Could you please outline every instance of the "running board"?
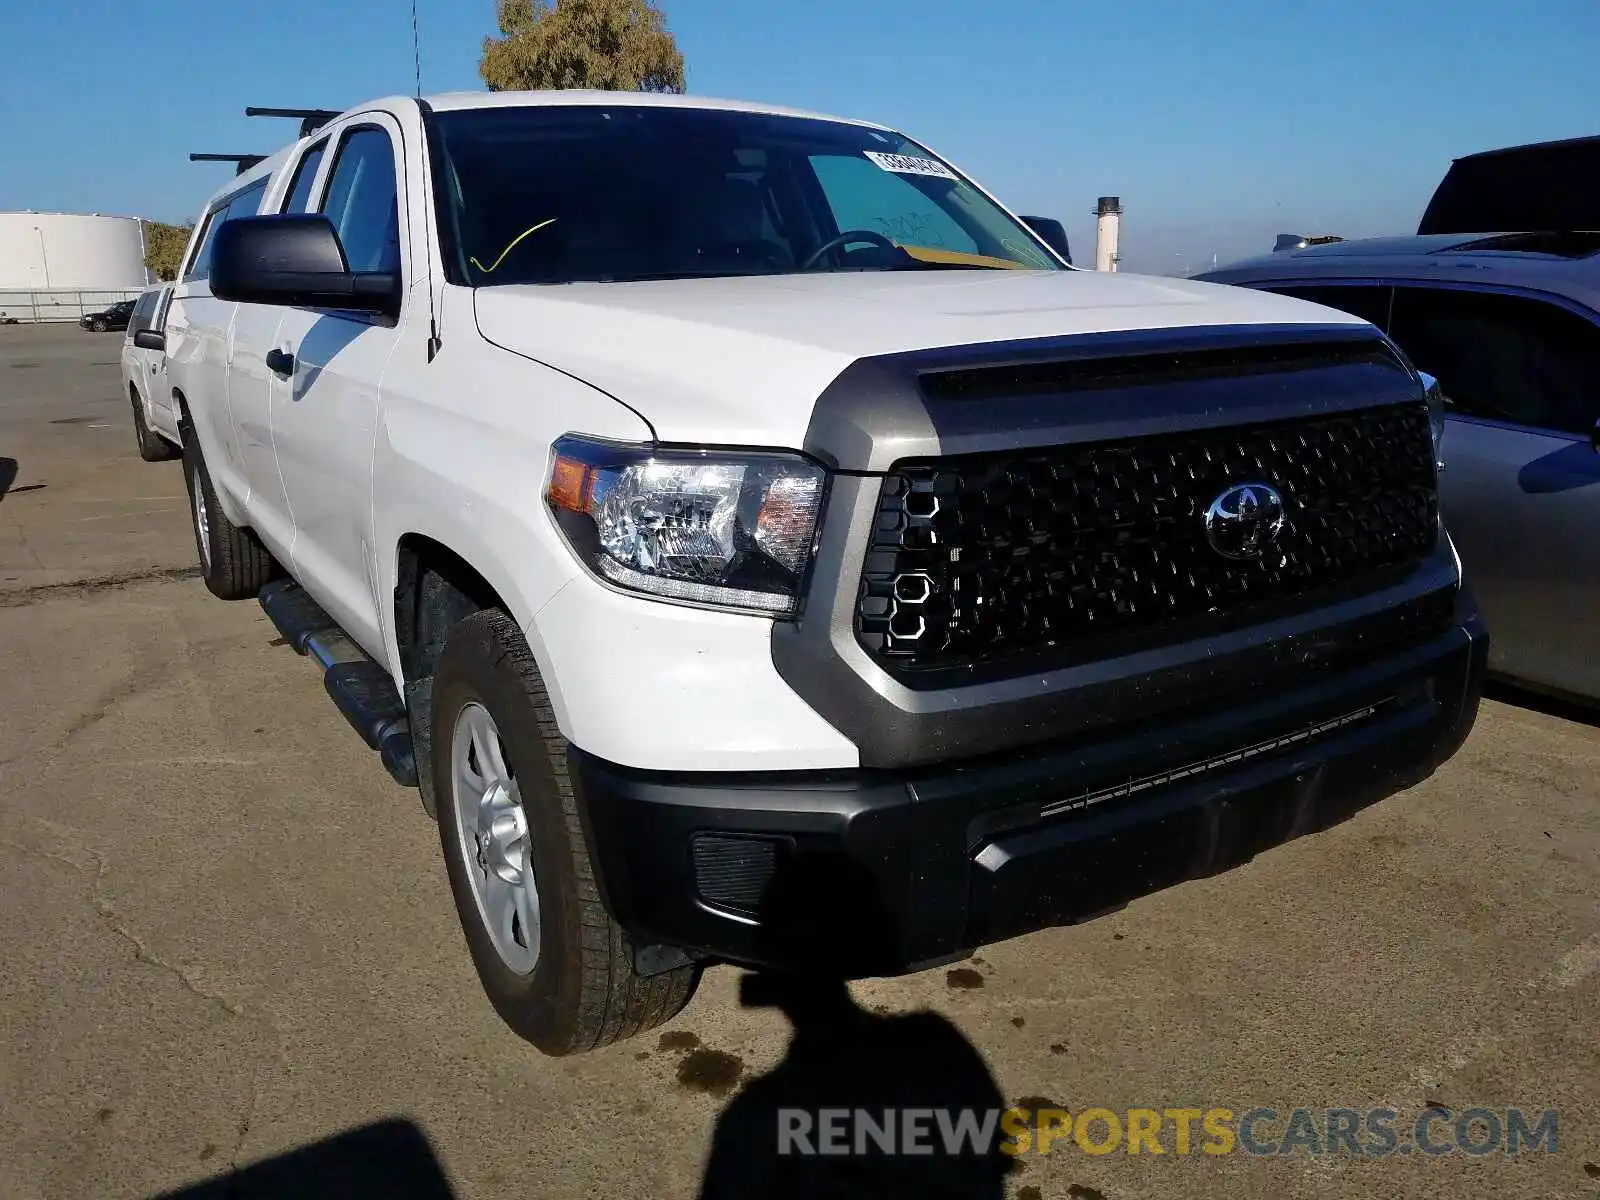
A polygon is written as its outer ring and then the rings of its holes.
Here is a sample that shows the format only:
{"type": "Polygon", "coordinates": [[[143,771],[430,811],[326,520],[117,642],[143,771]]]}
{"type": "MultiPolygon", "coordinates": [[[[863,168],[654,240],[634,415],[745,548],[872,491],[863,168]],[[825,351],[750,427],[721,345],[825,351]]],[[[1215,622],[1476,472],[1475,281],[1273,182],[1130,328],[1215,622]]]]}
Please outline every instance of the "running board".
{"type": "Polygon", "coordinates": [[[324,686],[336,707],[372,750],[377,751],[386,770],[402,786],[417,787],[418,778],[411,734],[405,705],[388,672],[360,649],[302,587],[291,580],[276,580],[262,588],[259,599],[262,609],[289,645],[318,664],[324,674],[324,686]]]}

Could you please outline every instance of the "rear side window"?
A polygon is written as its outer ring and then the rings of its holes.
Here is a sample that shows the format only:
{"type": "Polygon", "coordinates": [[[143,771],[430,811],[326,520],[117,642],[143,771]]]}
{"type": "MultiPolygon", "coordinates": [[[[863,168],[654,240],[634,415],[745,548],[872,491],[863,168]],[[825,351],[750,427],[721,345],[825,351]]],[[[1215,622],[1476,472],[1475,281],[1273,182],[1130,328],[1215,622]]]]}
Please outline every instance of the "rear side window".
{"type": "Polygon", "coordinates": [[[309,211],[311,189],[325,151],[326,142],[320,142],[305,153],[297,164],[289,192],[281,211],[285,213],[302,214],[309,211]]]}
{"type": "Polygon", "coordinates": [[[261,200],[266,190],[267,180],[262,179],[213,209],[208,213],[197,251],[181,278],[182,283],[208,279],[212,244],[218,227],[226,220],[257,214],[261,200]]]}
{"type": "Polygon", "coordinates": [[[257,215],[267,187],[267,180],[263,179],[232,198],[227,207],[227,219],[235,219],[240,217],[257,215]]]}
{"type": "Polygon", "coordinates": [[[350,269],[355,272],[401,272],[395,161],[389,135],[381,129],[363,127],[350,132],[340,147],[320,210],[332,221],[343,245],[350,269]]]}
{"type": "Polygon", "coordinates": [[[205,216],[196,249],[180,278],[180,282],[186,283],[207,279],[209,275],[209,268],[211,241],[216,227],[225,216],[225,208],[211,210],[205,216]]]}
{"type": "Polygon", "coordinates": [[[158,290],[142,294],[135,304],[130,319],[128,330],[129,339],[134,334],[151,326],[151,319],[161,294],[158,290]]]}
{"type": "Polygon", "coordinates": [[[1336,309],[1365,320],[1386,332],[1389,326],[1392,289],[1386,286],[1366,285],[1312,287],[1300,286],[1283,287],[1275,286],[1269,290],[1336,309]]]}
{"type": "Polygon", "coordinates": [[[1420,370],[1436,376],[1453,412],[1572,434],[1589,435],[1600,417],[1600,326],[1549,302],[1519,297],[1456,290],[1404,287],[1396,289],[1391,335],[1420,370]]]}

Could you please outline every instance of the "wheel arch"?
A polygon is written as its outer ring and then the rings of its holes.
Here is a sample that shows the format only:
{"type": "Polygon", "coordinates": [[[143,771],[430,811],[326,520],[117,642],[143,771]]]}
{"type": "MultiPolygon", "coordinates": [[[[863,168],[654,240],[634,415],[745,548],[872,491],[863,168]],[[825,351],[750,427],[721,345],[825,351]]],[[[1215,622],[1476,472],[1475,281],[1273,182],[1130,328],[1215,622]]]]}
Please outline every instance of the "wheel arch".
{"type": "Polygon", "coordinates": [[[171,392],[179,431],[180,439],[186,440],[195,427],[187,397],[179,387],[172,387],[171,392]]]}
{"type": "Polygon", "coordinates": [[[469,560],[443,542],[422,533],[408,532],[399,538],[394,557],[393,620],[397,664],[406,682],[430,676],[448,629],[460,619],[482,609],[497,607],[512,611],[498,587],[469,560]]]}
{"type": "Polygon", "coordinates": [[[250,525],[243,502],[228,487],[226,474],[219,474],[216,464],[221,456],[202,433],[199,423],[194,419],[188,399],[181,389],[174,385],[172,392],[180,449],[186,449],[192,438],[206,454],[206,460],[219,506],[230,522],[243,528],[250,525]]]}
{"type": "Polygon", "coordinates": [[[506,570],[493,557],[467,547],[457,538],[446,539],[414,529],[398,536],[389,563],[389,631],[392,663],[410,716],[424,803],[430,814],[437,812],[427,767],[431,750],[431,695],[433,670],[451,629],[463,619],[485,609],[500,609],[518,625],[538,666],[560,726],[569,727],[558,683],[551,673],[549,659],[533,628],[532,610],[506,570]]]}

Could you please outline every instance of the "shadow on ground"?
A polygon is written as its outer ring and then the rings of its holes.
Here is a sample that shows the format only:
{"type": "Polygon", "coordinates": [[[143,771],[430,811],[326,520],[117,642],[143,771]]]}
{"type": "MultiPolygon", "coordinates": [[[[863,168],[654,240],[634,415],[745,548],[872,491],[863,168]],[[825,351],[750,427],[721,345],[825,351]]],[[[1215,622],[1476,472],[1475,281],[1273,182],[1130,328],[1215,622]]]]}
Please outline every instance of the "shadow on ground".
{"type": "Polygon", "coordinates": [[[1490,680],[1485,689],[1485,697],[1496,701],[1572,722],[1600,728],[1600,702],[1561,694],[1554,694],[1533,690],[1503,681],[1490,680]]]}
{"type": "Polygon", "coordinates": [[[803,969],[743,976],[740,1002],[747,1007],[777,1008],[794,1027],[786,1056],[772,1071],[747,1083],[721,1114],[713,1133],[700,1200],[743,1200],[747,1198],[946,1197],[1000,1200],[1012,1159],[999,1150],[1007,1137],[997,1126],[1005,1101],[980,1052],[948,1019],[930,1011],[882,1016],[857,1006],[845,981],[894,958],[907,915],[886,903],[874,879],[860,864],[842,855],[801,853],[785,858],[762,895],[759,930],[782,941],[784,957],[803,969]],[[981,1125],[987,1119],[994,1136],[976,1141],[944,1136],[940,1122],[955,1132],[963,1115],[981,1125]],[[904,1121],[912,1110],[921,1110],[921,1135],[908,1138],[904,1121]],[[870,1118],[873,1132],[850,1113],[870,1118]],[[840,1145],[849,1153],[821,1153],[840,1145]]]}
{"type": "Polygon", "coordinates": [[[454,1194],[438,1159],[423,1132],[409,1120],[390,1120],[359,1128],[176,1192],[165,1193],[153,1200],[350,1200],[356,1197],[382,1197],[386,1200],[453,1200],[454,1194]]]}
{"type": "Polygon", "coordinates": [[[751,975],[742,980],[741,997],[746,1006],[776,1006],[794,1025],[787,1056],[773,1071],[750,1082],[725,1109],[714,1130],[700,1200],[745,1200],[751,1198],[958,1197],[985,1200],[1004,1196],[1004,1179],[1014,1163],[998,1149],[1007,1136],[998,1129],[987,1145],[947,1144],[938,1118],[953,1124],[965,1112],[980,1123],[1005,1107],[998,1087],[978,1050],[946,1018],[931,1012],[884,1016],[865,1011],[853,1002],[845,983],[812,977],[751,975]],[[868,1133],[858,1153],[853,1123],[841,1126],[848,1154],[803,1153],[826,1143],[819,1125],[826,1110],[864,1111],[877,1127],[922,1109],[924,1153],[907,1153],[904,1138],[888,1151],[868,1133]],[[783,1137],[784,1129],[806,1133],[801,1139],[783,1137]]]}

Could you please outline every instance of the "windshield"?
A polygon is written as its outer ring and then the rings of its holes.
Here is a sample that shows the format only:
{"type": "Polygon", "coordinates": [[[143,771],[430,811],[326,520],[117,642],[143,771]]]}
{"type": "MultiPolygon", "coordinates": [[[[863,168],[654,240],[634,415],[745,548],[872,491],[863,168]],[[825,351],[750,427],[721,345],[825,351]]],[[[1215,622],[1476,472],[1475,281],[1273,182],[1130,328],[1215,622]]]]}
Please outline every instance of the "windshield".
{"type": "Polygon", "coordinates": [[[485,108],[440,113],[439,122],[458,269],[468,284],[561,283],[854,270],[1065,269],[1032,234],[926,149],[898,134],[822,120],[718,110],[618,105],[485,108]]]}

